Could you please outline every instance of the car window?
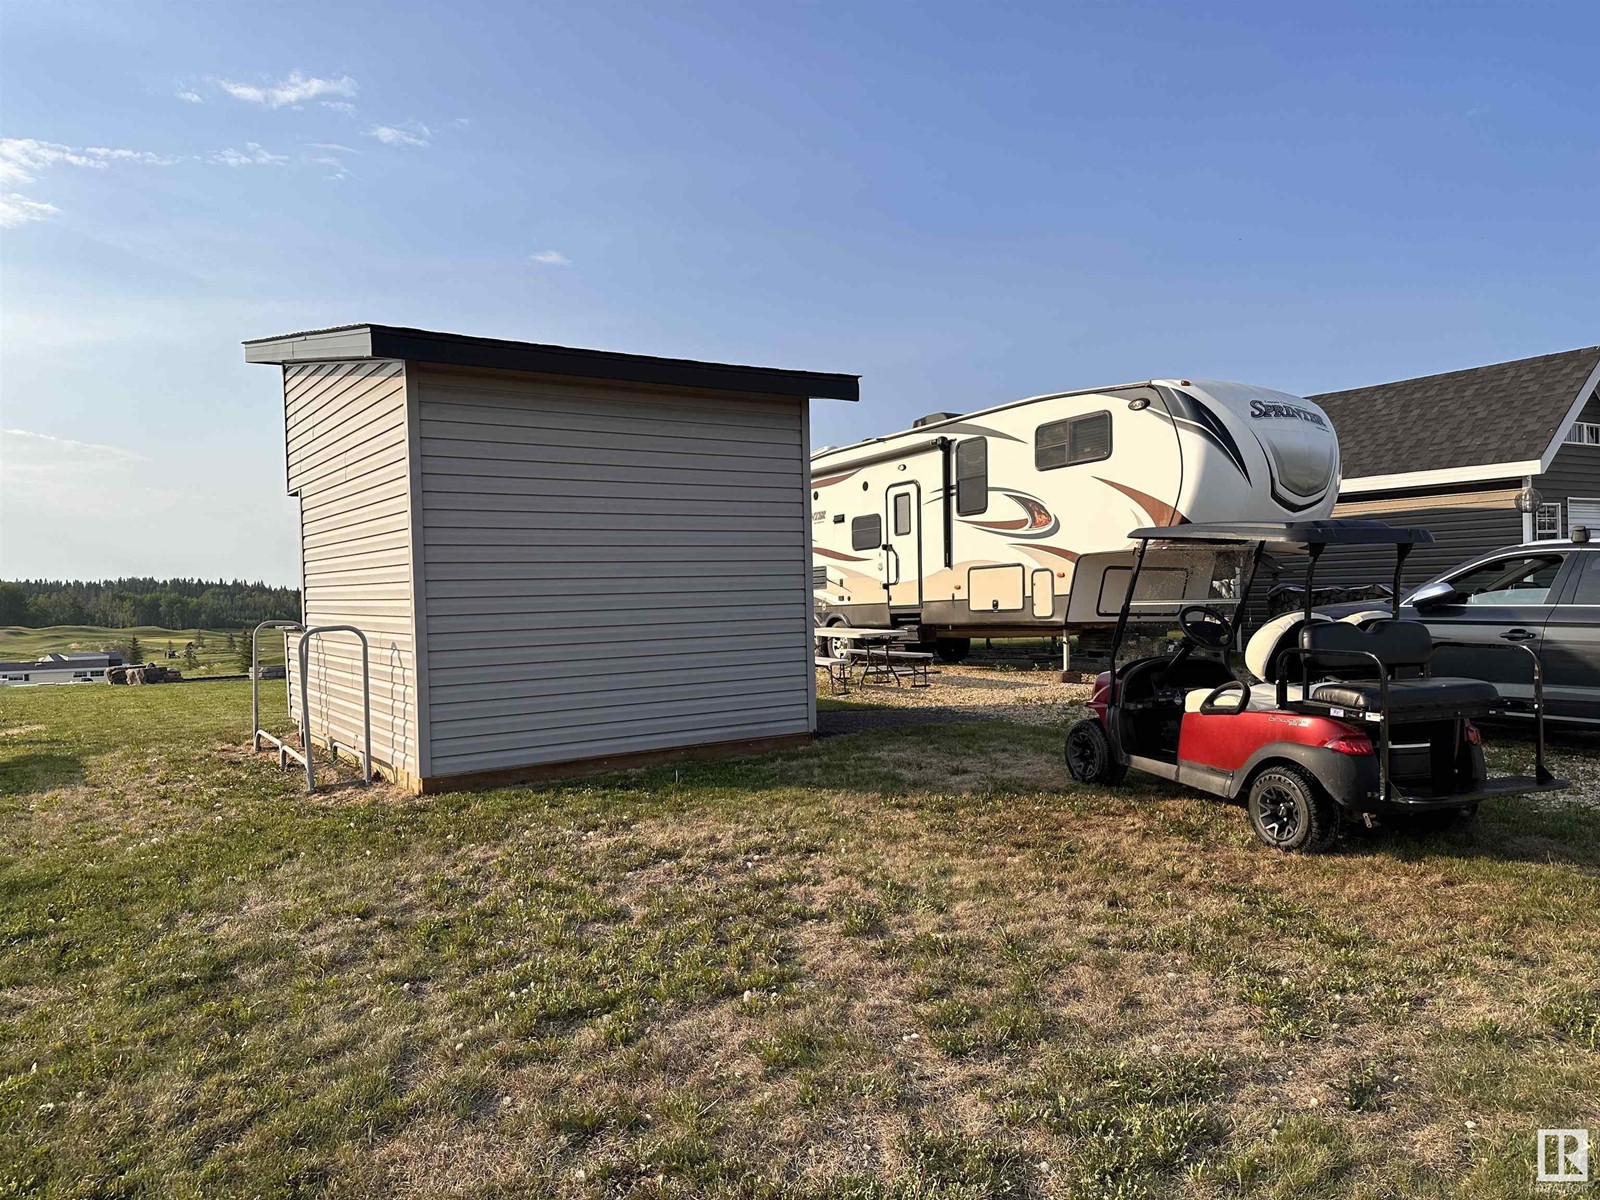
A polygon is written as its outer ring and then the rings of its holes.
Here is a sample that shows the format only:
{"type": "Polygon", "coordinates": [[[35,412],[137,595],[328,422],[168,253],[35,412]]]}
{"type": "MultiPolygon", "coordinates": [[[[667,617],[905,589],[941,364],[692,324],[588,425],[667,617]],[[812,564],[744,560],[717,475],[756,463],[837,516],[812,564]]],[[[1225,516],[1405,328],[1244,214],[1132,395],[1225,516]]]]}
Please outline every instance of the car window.
{"type": "Polygon", "coordinates": [[[1589,552],[1580,555],[1579,562],[1583,569],[1582,574],[1569,603],[1585,605],[1600,605],[1600,554],[1589,552]]]}
{"type": "Polygon", "coordinates": [[[1548,603],[1550,590],[1563,562],[1563,556],[1556,554],[1533,555],[1520,555],[1493,560],[1473,568],[1448,581],[1469,605],[1525,605],[1548,603]]]}

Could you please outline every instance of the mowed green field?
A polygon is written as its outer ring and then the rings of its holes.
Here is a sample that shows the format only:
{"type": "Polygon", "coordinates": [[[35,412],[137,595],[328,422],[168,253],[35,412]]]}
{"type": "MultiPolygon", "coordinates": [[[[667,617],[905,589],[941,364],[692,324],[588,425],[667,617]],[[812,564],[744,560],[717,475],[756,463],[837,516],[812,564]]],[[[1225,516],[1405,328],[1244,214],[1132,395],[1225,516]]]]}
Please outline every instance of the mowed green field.
{"type": "MultiPolygon", "coordinates": [[[[227,649],[228,631],[192,629],[174,630],[157,627],[112,628],[89,626],[58,626],[40,627],[0,626],[0,659],[29,661],[49,652],[89,652],[127,645],[131,636],[140,639],[143,660],[176,669],[188,676],[241,674],[236,651],[227,649]],[[186,644],[203,636],[205,644],[196,648],[197,668],[188,668],[182,657],[186,644]],[[165,656],[169,645],[180,657],[171,660],[165,656]]],[[[264,665],[281,665],[284,660],[282,634],[264,631],[261,638],[261,660],[264,665]]],[[[248,641],[250,631],[231,631],[236,644],[248,641]]]]}
{"type": "Polygon", "coordinates": [[[1061,728],[991,722],[876,730],[769,757],[426,800],[348,785],[306,797],[296,777],[244,752],[248,687],[42,688],[0,692],[0,1196],[877,1197],[1533,1197],[1534,1130],[1600,1126],[1600,820],[1588,751],[1558,747],[1556,766],[1590,782],[1566,798],[1488,803],[1476,825],[1444,835],[1360,834],[1324,858],[1279,857],[1254,843],[1239,810],[1148,781],[1105,793],[1070,786],[1059,762],[1061,728]]]}

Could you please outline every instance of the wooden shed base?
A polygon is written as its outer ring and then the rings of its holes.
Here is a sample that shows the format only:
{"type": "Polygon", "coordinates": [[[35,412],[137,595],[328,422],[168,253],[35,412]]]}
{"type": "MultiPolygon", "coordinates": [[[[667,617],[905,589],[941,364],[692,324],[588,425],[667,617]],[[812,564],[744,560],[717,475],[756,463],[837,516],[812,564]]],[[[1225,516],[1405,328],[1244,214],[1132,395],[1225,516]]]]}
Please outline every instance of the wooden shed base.
{"type": "Polygon", "coordinates": [[[677,761],[711,759],[758,755],[807,745],[815,738],[811,732],[678,747],[554,763],[538,764],[417,779],[405,776],[400,784],[419,794],[435,794],[452,791],[479,790],[635,769],[677,761]]]}

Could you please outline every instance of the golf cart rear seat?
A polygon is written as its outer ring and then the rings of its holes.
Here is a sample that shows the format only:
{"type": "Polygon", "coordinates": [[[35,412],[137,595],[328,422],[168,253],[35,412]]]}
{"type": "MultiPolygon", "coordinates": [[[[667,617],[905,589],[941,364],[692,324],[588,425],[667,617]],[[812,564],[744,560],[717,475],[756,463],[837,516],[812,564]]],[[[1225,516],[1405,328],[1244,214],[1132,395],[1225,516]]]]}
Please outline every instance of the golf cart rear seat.
{"type": "Polygon", "coordinates": [[[1323,704],[1380,712],[1385,688],[1377,676],[1385,676],[1389,712],[1410,715],[1423,711],[1449,710],[1460,715],[1485,714],[1501,699],[1493,684],[1477,679],[1430,676],[1428,672],[1434,652],[1433,638],[1424,623],[1382,618],[1358,625],[1345,622],[1314,623],[1301,628],[1300,639],[1301,656],[1288,655],[1284,670],[1299,657],[1307,674],[1331,677],[1310,685],[1307,699],[1323,704]],[[1397,678],[1400,671],[1416,673],[1397,678]]]}
{"type": "Polygon", "coordinates": [[[1264,624],[1250,640],[1245,653],[1246,666],[1259,682],[1192,690],[1185,695],[1186,712],[1270,711],[1284,703],[1375,712],[1382,710],[1384,685],[1376,678],[1380,672],[1385,676],[1390,714],[1412,716],[1448,712],[1461,715],[1484,714],[1501,699],[1493,685],[1480,680],[1426,675],[1433,653],[1433,640],[1424,624],[1363,615],[1337,622],[1315,614],[1309,625],[1299,613],[1287,613],[1264,624]],[[1297,682],[1307,674],[1319,677],[1307,687],[1297,682]]]}

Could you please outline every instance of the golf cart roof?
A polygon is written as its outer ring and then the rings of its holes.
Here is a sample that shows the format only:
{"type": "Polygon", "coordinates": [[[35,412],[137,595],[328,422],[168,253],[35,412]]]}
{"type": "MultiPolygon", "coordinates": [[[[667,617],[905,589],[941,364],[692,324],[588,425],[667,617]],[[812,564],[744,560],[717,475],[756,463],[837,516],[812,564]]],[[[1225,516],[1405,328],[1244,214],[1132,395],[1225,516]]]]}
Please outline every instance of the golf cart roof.
{"type": "Polygon", "coordinates": [[[1315,545],[1404,545],[1431,543],[1434,539],[1428,530],[1417,527],[1392,526],[1382,521],[1347,519],[1316,520],[1285,522],[1191,523],[1167,527],[1147,527],[1134,530],[1128,535],[1133,540],[1183,543],[1236,544],[1268,543],[1276,546],[1315,545]]]}

